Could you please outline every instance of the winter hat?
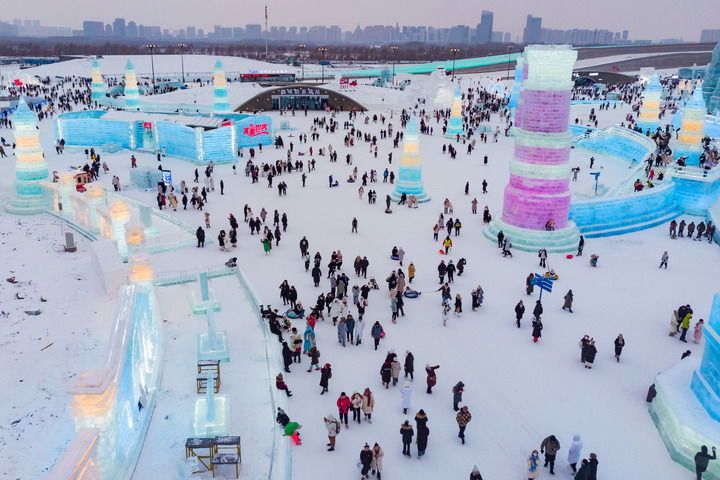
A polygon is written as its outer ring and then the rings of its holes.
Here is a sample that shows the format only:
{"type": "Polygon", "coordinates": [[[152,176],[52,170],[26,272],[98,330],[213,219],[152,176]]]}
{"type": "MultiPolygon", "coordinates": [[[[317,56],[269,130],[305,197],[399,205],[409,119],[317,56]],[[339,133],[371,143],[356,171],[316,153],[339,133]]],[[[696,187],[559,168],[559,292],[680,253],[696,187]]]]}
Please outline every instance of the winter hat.
{"type": "Polygon", "coordinates": [[[479,471],[477,466],[476,464],[473,468],[472,473],[479,473],[479,471]]]}
{"type": "Polygon", "coordinates": [[[453,262],[452,258],[450,261],[449,259],[449,263],[452,264],[453,262]]]}
{"type": "Polygon", "coordinates": [[[331,364],[330,363],[326,363],[325,366],[325,367],[330,368],[331,366],[331,364]]]}
{"type": "Polygon", "coordinates": [[[444,263],[444,260],[441,260],[441,263],[444,263]]]}

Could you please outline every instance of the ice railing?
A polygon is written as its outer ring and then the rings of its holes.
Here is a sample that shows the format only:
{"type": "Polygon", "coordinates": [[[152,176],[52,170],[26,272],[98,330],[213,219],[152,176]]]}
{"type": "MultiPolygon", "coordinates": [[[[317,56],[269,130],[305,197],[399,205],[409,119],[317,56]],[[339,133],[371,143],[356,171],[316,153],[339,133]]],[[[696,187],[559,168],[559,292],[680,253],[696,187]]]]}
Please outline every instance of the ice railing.
{"type": "Polygon", "coordinates": [[[206,269],[182,270],[171,271],[155,272],[153,281],[155,286],[167,286],[193,282],[198,281],[200,273],[207,273],[208,280],[209,279],[236,274],[236,267],[228,267],[224,265],[218,265],[206,269]]]}
{"type": "Polygon", "coordinates": [[[666,166],[666,175],[670,177],[674,177],[706,182],[713,182],[719,178],[720,178],[720,167],[717,166],[711,169],[706,169],[694,166],[679,166],[676,164],[670,164],[666,166]]]}
{"type": "MultiPolygon", "coordinates": [[[[268,323],[261,317],[259,308],[255,308],[256,317],[260,324],[265,338],[266,362],[266,379],[271,401],[271,410],[267,413],[269,422],[273,424],[277,407],[288,409],[286,396],[281,395],[281,391],[276,389],[271,380],[277,371],[284,366],[277,347],[277,343],[270,331],[268,323]]],[[[280,428],[273,428],[273,437],[272,456],[270,464],[270,469],[267,476],[268,480],[292,480],[292,457],[291,442],[284,441],[280,428]]],[[[239,282],[251,304],[259,307],[263,303],[249,282],[242,268],[238,267],[236,272],[239,282]]]]}

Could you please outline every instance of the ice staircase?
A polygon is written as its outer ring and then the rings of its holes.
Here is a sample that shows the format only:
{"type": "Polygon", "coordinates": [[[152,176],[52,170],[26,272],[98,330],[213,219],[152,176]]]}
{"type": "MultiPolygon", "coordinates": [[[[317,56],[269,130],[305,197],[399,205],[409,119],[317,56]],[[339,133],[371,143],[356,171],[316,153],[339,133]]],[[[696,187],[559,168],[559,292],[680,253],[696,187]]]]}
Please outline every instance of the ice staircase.
{"type": "Polygon", "coordinates": [[[612,126],[607,128],[595,131],[588,135],[582,136],[576,141],[576,146],[594,152],[619,158],[630,163],[634,160],[636,164],[642,163],[656,148],[655,144],[650,138],[626,128],[616,126],[612,126]]]}

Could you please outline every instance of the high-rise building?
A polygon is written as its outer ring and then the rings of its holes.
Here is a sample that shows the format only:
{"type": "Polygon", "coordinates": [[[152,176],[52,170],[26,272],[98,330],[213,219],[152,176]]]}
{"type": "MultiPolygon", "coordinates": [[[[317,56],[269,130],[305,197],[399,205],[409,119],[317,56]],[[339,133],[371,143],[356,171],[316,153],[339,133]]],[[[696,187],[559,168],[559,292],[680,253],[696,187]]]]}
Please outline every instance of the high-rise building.
{"type": "Polygon", "coordinates": [[[111,24],[105,24],[104,29],[104,35],[107,36],[112,36],[113,34],[113,28],[111,24]]]}
{"type": "Polygon", "coordinates": [[[113,32],[116,37],[126,37],[126,28],[125,19],[123,18],[116,18],[113,23],[113,32]]]}
{"type": "Polygon", "coordinates": [[[204,29],[197,29],[197,38],[204,38],[205,36],[204,29]]]}
{"type": "Polygon", "coordinates": [[[195,38],[196,34],[196,30],[194,26],[189,26],[187,27],[186,28],[186,38],[193,39],[191,38],[195,38]]]}
{"type": "Polygon", "coordinates": [[[83,21],[83,35],[91,37],[103,36],[104,32],[104,26],[103,22],[91,21],[83,21]]]}
{"type": "Polygon", "coordinates": [[[622,38],[623,42],[627,42],[629,38],[629,34],[628,30],[623,30],[622,34],[622,38]]]}
{"type": "Polygon", "coordinates": [[[137,38],[138,36],[138,29],[137,24],[133,21],[129,21],[126,27],[126,36],[129,38],[137,38]]]}
{"type": "Polygon", "coordinates": [[[511,41],[511,33],[509,32],[505,32],[503,40],[504,43],[510,43],[511,41]]]}
{"type": "Polygon", "coordinates": [[[480,43],[488,43],[492,41],[493,23],[493,12],[484,10],[481,13],[481,22],[476,26],[475,42],[480,43]]]}
{"type": "Polygon", "coordinates": [[[715,43],[720,42],[720,29],[705,29],[701,31],[701,35],[700,42],[703,43],[715,43]]]}
{"type": "Polygon", "coordinates": [[[233,27],[232,32],[233,30],[232,37],[235,40],[242,40],[245,36],[245,30],[241,27],[233,27]]]}
{"type": "Polygon", "coordinates": [[[526,25],[524,30],[523,37],[523,42],[528,44],[537,43],[541,42],[542,18],[540,17],[535,17],[531,15],[527,15],[526,25]]]}
{"type": "Polygon", "coordinates": [[[262,32],[262,28],[260,24],[247,24],[245,28],[246,38],[249,39],[262,39],[263,37],[262,32]]]}

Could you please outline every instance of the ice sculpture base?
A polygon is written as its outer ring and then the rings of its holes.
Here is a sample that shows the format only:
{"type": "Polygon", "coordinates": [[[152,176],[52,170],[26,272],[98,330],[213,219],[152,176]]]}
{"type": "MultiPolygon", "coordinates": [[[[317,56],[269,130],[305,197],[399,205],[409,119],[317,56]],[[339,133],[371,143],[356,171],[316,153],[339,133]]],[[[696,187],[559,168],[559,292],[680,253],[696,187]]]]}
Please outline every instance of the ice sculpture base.
{"type": "MultiPolygon", "coordinates": [[[[427,202],[431,200],[431,196],[430,196],[425,192],[420,193],[406,193],[407,197],[411,195],[415,195],[419,203],[423,203],[427,202]]],[[[399,202],[402,194],[395,191],[390,194],[390,196],[393,202],[396,202],[394,206],[403,206],[407,207],[407,205],[397,205],[397,202],[399,202]]],[[[393,206],[391,203],[391,209],[393,206]]]]}
{"type": "Polygon", "coordinates": [[[195,400],[194,414],[192,426],[192,436],[198,438],[213,438],[216,436],[225,436],[230,434],[230,404],[227,396],[215,396],[212,400],[214,403],[214,420],[207,420],[208,401],[207,398],[199,398],[195,400]]]}
{"type": "Polygon", "coordinates": [[[230,362],[228,339],[225,331],[215,332],[215,339],[211,338],[209,333],[199,334],[197,344],[197,355],[198,361],[205,360],[218,360],[222,362],[230,362]]]}
{"type": "MultiPolygon", "coordinates": [[[[672,459],[694,472],[694,456],[702,445],[720,445],[720,424],[709,416],[695,395],[690,386],[694,370],[699,368],[701,359],[689,357],[655,377],[655,387],[657,394],[649,407],[649,412],[672,459]]],[[[720,480],[720,462],[711,461],[703,478],[720,480]]]]}
{"type": "Polygon", "coordinates": [[[191,291],[190,299],[190,303],[193,314],[200,315],[206,314],[208,311],[212,311],[216,312],[221,310],[221,303],[214,295],[211,289],[209,291],[209,298],[206,300],[202,300],[200,292],[191,291]]]}
{"type": "Polygon", "coordinates": [[[545,248],[549,252],[563,253],[577,250],[579,239],[579,231],[574,222],[570,221],[566,228],[551,231],[526,229],[509,225],[501,220],[492,220],[488,228],[484,230],[484,235],[493,241],[497,243],[497,234],[501,229],[512,245],[512,249],[528,251],[537,251],[541,248],[545,248]]]}
{"type": "Polygon", "coordinates": [[[36,199],[19,199],[14,198],[7,201],[5,205],[5,211],[12,214],[19,215],[32,215],[44,212],[47,208],[47,200],[43,197],[36,199]]]}

